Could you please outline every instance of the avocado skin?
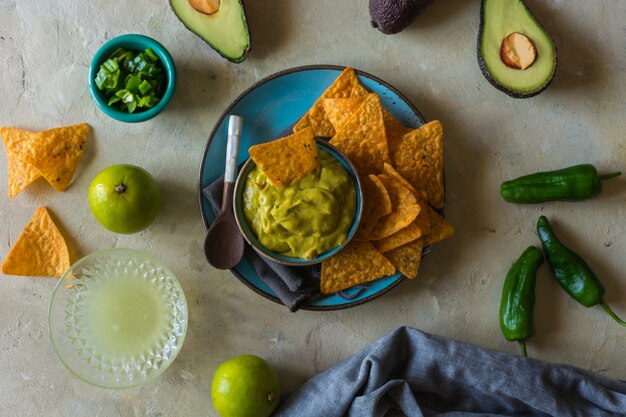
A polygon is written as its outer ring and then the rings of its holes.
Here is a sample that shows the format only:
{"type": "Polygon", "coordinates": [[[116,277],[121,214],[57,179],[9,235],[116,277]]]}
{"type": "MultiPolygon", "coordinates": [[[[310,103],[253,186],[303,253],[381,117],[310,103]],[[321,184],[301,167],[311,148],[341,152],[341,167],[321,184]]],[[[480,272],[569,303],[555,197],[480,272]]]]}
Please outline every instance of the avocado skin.
{"type": "MultiPolygon", "coordinates": [[[[243,22],[247,29],[248,37],[248,45],[247,49],[243,51],[243,54],[239,57],[234,58],[225,55],[218,49],[207,40],[200,34],[189,26],[184,20],[180,18],[176,12],[173,13],[181,23],[190,31],[196,35],[206,43],[214,50],[219,53],[222,57],[234,63],[239,63],[243,62],[246,58],[248,53],[251,49],[251,41],[250,43],[251,34],[250,28],[247,23],[247,20],[245,10],[245,6],[243,0],[237,0],[241,6],[243,22]]],[[[174,0],[168,0],[171,9],[174,10],[172,2],[174,0]]]]}
{"type": "MultiPolygon", "coordinates": [[[[477,57],[479,66],[483,75],[492,86],[513,98],[528,98],[536,96],[545,90],[552,82],[558,65],[558,61],[555,54],[555,63],[554,70],[551,77],[548,80],[541,88],[533,92],[527,93],[522,93],[514,91],[499,83],[492,77],[487,67],[481,52],[481,40],[484,28],[485,21],[484,10],[485,0],[482,0],[481,3],[479,28],[477,40],[477,57]]],[[[538,21],[534,16],[528,7],[526,7],[529,13],[539,25],[538,21]]],[[[555,51],[556,54],[556,45],[554,45],[555,51]]]]}
{"type": "Polygon", "coordinates": [[[409,25],[422,10],[426,6],[433,0],[369,0],[369,8],[372,26],[378,29],[383,33],[388,34],[394,34],[400,32],[409,25]]]}

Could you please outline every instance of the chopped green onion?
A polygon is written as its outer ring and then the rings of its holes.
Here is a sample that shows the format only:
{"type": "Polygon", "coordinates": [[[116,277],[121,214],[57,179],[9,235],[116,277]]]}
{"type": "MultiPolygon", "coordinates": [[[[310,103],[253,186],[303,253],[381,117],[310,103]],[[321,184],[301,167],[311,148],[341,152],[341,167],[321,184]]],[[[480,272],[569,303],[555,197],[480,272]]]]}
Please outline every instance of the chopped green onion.
{"type": "Polygon", "coordinates": [[[145,96],[152,88],[151,84],[146,80],[144,80],[138,85],[138,89],[141,94],[145,96]]]}
{"type": "Polygon", "coordinates": [[[136,75],[130,75],[127,79],[125,83],[126,85],[126,90],[136,93],[138,90],[139,86],[142,82],[140,76],[136,75]]]}
{"type": "Polygon", "coordinates": [[[133,51],[117,48],[101,66],[94,80],[98,89],[104,92],[108,99],[107,105],[131,113],[138,109],[147,109],[153,107],[159,102],[166,83],[166,78],[158,56],[149,48],[144,51],[133,51]]]}
{"type": "Polygon", "coordinates": [[[109,100],[107,104],[109,106],[122,100],[121,99],[121,98],[116,96],[112,96],[109,100]]]}
{"type": "Polygon", "coordinates": [[[157,55],[149,48],[148,47],[145,51],[145,53],[152,62],[156,62],[159,59],[157,55]]]}
{"type": "Polygon", "coordinates": [[[159,99],[153,96],[143,96],[139,101],[138,105],[142,108],[150,108],[155,106],[159,101],[159,99]]]}

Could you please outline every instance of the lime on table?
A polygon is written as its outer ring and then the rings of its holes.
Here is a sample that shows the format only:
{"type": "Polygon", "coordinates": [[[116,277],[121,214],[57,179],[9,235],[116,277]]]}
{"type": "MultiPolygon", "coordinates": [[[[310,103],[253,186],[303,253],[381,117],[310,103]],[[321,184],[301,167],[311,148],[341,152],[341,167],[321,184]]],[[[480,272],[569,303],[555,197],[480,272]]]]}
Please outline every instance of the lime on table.
{"type": "Polygon", "coordinates": [[[104,169],[95,177],[90,186],[88,195],[91,210],[95,218],[107,229],[117,233],[126,234],[134,233],[144,230],[154,221],[161,207],[161,197],[160,190],[156,181],[147,171],[140,167],[126,164],[118,164],[104,169]]]}
{"type": "Polygon", "coordinates": [[[233,358],[221,364],[216,371],[212,383],[212,399],[214,407],[222,417],[269,417],[279,404],[281,392],[280,383],[276,372],[268,363],[258,356],[250,355],[242,355],[233,358]]]}

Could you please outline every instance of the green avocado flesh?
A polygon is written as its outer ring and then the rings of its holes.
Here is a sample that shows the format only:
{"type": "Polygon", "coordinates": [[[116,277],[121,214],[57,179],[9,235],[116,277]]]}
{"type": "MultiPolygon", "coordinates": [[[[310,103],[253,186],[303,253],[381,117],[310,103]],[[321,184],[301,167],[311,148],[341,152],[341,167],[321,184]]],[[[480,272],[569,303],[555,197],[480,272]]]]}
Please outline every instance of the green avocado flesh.
{"type": "Polygon", "coordinates": [[[170,5],[177,16],[188,29],[200,37],[225,58],[233,62],[240,62],[244,60],[250,47],[250,38],[244,10],[240,0],[222,0],[218,11],[210,15],[203,14],[192,7],[187,0],[170,0],[170,5]]]}
{"type": "Polygon", "coordinates": [[[556,50],[552,40],[521,0],[482,0],[481,27],[479,38],[479,58],[483,72],[487,79],[502,90],[512,95],[521,97],[533,95],[543,90],[552,79],[556,68],[556,50]],[[535,46],[537,53],[536,59],[531,66],[523,70],[511,68],[502,61],[500,55],[500,50],[503,39],[513,32],[521,33],[531,39],[535,46]]]}

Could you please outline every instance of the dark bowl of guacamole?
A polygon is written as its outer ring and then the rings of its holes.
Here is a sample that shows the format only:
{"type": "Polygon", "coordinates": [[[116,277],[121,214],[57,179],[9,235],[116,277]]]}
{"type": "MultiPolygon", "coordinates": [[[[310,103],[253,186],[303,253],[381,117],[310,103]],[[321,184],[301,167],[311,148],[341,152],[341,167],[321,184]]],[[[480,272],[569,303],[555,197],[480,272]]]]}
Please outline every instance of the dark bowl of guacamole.
{"type": "Polygon", "coordinates": [[[319,263],[333,256],[349,243],[357,229],[362,214],[362,196],[361,183],[354,167],[345,155],[335,147],[320,139],[316,139],[320,161],[320,168],[318,172],[310,175],[291,185],[280,188],[274,187],[252,159],[248,159],[239,172],[235,185],[233,202],[235,215],[239,228],[246,241],[263,257],[282,264],[298,266],[304,266],[319,263]]]}

